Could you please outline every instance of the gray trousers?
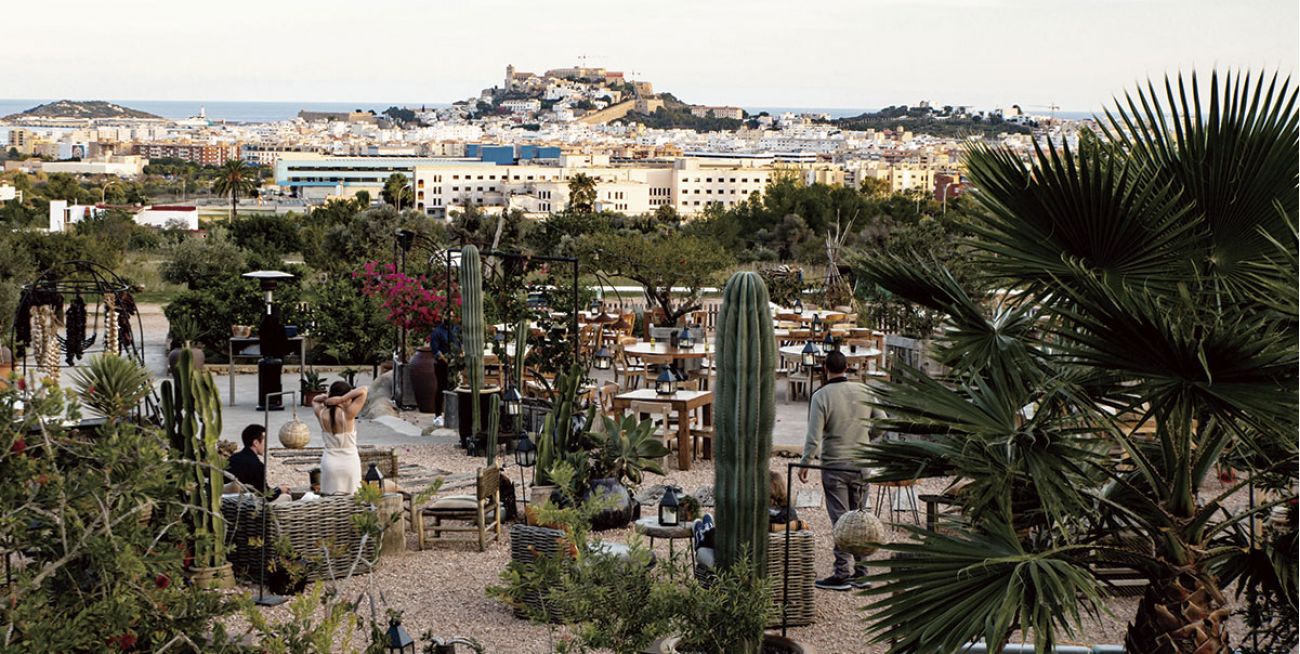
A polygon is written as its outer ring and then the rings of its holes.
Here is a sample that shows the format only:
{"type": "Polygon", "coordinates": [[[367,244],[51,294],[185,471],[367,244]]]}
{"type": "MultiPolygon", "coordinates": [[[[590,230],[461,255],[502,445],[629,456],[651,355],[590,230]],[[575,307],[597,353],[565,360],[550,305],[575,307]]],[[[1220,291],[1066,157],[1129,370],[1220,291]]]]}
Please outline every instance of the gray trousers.
{"type": "MultiPolygon", "coordinates": [[[[868,487],[860,471],[821,470],[821,476],[825,497],[827,511],[833,526],[844,513],[864,507],[863,500],[867,497],[868,487]]],[[[852,578],[867,573],[866,557],[860,558],[838,549],[834,549],[834,575],[838,577],[852,578]]]]}

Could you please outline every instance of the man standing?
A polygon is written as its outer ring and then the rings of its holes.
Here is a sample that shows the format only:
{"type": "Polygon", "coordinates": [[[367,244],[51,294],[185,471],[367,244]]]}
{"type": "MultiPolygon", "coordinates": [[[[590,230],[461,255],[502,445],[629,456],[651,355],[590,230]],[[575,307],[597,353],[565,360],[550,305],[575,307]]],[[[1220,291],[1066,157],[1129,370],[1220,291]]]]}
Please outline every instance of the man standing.
{"type": "Polygon", "coordinates": [[[457,342],[459,335],[459,327],[451,326],[445,319],[432,329],[430,340],[430,348],[435,360],[434,368],[436,384],[435,409],[434,425],[440,427],[444,425],[444,392],[449,390],[449,369],[450,359],[456,355],[457,342]]]}
{"type": "MultiPolygon", "coordinates": [[[[828,381],[811,396],[805,446],[801,462],[807,465],[820,458],[820,465],[839,469],[820,471],[827,509],[832,525],[847,511],[859,509],[867,491],[863,467],[858,458],[859,449],[870,441],[872,432],[871,419],[884,417],[884,413],[873,406],[874,396],[864,383],[848,381],[846,376],[847,360],[842,352],[833,351],[826,355],[824,365],[828,381]]],[[[869,585],[864,578],[867,572],[866,561],[836,548],[834,569],[831,576],[815,581],[818,588],[843,591],[852,588],[865,588],[869,585]]],[[[798,475],[801,482],[807,482],[808,469],[800,468],[798,475]]]]}
{"type": "MultiPolygon", "coordinates": [[[[227,466],[227,472],[236,478],[241,485],[263,492],[267,491],[265,468],[262,458],[265,448],[266,431],[262,425],[251,424],[246,426],[241,435],[244,448],[230,457],[227,466]]],[[[280,486],[272,499],[291,491],[287,486],[280,486]]]]}

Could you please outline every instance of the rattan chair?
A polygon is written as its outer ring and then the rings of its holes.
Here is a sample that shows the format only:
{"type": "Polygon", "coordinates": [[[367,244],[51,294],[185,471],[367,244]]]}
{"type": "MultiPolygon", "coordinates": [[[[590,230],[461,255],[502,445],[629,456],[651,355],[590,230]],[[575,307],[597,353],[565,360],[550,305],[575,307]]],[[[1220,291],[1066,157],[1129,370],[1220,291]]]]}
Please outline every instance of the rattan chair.
{"type": "Polygon", "coordinates": [[[476,535],[479,551],[484,551],[487,543],[499,539],[501,534],[499,487],[500,483],[500,470],[496,465],[478,469],[476,477],[476,495],[456,495],[439,498],[415,513],[415,524],[413,528],[417,537],[418,549],[423,550],[427,540],[439,539],[450,540],[444,533],[472,533],[476,535]],[[444,524],[444,520],[468,524],[444,524]]]}
{"type": "Polygon", "coordinates": [[[287,557],[302,565],[307,582],[341,578],[353,572],[370,572],[371,562],[377,562],[378,539],[367,539],[364,543],[353,518],[356,514],[376,509],[372,506],[357,502],[354,496],[326,496],[316,500],[264,503],[256,494],[222,496],[221,508],[231,546],[228,557],[236,572],[246,578],[257,579],[262,559],[262,508],[269,511],[266,529],[266,563],[273,565],[287,557]],[[289,547],[288,555],[276,546],[286,541],[289,547]]]}
{"type": "MultiPolygon", "coordinates": [[[[816,618],[815,597],[815,538],[812,531],[804,530],[789,532],[789,551],[788,586],[786,582],[786,532],[770,532],[767,550],[766,574],[772,593],[772,602],[767,613],[767,627],[772,628],[779,627],[784,621],[787,626],[804,626],[814,623],[816,618]]],[[[705,565],[696,565],[695,576],[707,584],[713,571],[705,565]]]]}

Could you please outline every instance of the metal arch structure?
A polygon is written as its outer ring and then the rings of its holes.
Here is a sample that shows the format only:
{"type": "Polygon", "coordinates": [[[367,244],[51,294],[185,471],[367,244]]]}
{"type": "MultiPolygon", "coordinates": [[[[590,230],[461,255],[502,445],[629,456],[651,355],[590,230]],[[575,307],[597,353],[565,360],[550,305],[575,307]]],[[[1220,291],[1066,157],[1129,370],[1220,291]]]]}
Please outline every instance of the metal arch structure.
{"type": "MultiPolygon", "coordinates": [[[[96,299],[95,320],[97,326],[100,316],[101,297],[111,294],[118,298],[125,296],[134,302],[131,284],[111,270],[99,263],[87,260],[69,260],[58,263],[42,272],[32,281],[22,286],[18,308],[11,330],[11,339],[15,345],[15,358],[21,354],[23,375],[27,372],[27,351],[29,343],[17,341],[18,322],[24,318],[26,310],[46,303],[39,301],[42,296],[57,295],[61,298],[68,295],[89,295],[96,299]]],[[[126,354],[143,366],[144,360],[142,319],[138,310],[133,310],[135,321],[131,336],[124,345],[120,332],[118,354],[126,354]]],[[[100,348],[84,350],[85,355],[107,352],[107,347],[96,331],[96,339],[100,344],[100,348]]],[[[66,352],[66,341],[61,348],[66,352]]],[[[71,365],[59,364],[65,369],[71,365]]],[[[127,326],[132,324],[128,319],[127,326]]]]}

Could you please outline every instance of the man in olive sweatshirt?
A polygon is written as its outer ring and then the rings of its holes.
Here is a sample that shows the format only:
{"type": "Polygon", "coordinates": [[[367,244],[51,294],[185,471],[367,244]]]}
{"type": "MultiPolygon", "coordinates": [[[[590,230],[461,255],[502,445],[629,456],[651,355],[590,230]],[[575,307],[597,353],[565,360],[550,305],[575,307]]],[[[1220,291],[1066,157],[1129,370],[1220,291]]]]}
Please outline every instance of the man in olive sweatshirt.
{"type": "MultiPolygon", "coordinates": [[[[840,469],[820,471],[827,509],[832,525],[846,512],[859,509],[867,493],[863,464],[859,459],[859,449],[873,438],[872,419],[885,417],[883,411],[873,406],[874,396],[865,384],[848,380],[846,376],[847,361],[843,353],[834,350],[825,357],[826,383],[811,396],[805,444],[801,462],[807,465],[818,459],[821,465],[840,469]]],[[[848,590],[852,588],[864,588],[869,585],[863,578],[867,572],[866,561],[836,548],[834,569],[831,576],[816,581],[816,587],[831,590],[848,590]]],[[[800,468],[798,475],[801,482],[807,482],[808,468],[800,468]]]]}

